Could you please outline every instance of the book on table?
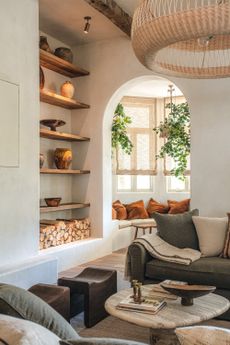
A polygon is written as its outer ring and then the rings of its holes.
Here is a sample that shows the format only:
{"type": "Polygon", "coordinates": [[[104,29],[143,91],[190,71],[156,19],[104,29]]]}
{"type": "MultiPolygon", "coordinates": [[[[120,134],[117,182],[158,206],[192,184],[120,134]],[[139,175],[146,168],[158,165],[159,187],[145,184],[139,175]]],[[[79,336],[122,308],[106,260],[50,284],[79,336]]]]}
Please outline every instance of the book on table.
{"type": "Polygon", "coordinates": [[[134,302],[133,296],[129,296],[123,300],[117,305],[117,309],[129,311],[139,312],[144,313],[151,314],[155,314],[165,306],[166,306],[166,302],[165,301],[161,299],[157,299],[147,296],[143,296],[143,302],[139,303],[134,302]]]}

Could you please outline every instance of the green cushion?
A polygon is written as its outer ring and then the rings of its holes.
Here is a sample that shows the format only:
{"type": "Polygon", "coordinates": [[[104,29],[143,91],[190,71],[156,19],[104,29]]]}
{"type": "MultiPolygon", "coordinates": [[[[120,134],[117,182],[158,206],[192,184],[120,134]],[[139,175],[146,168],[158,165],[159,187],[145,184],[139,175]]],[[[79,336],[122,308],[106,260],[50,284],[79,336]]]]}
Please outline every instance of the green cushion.
{"type": "Polygon", "coordinates": [[[198,284],[211,285],[215,286],[220,289],[229,289],[230,285],[230,260],[217,257],[205,257],[198,260],[187,266],[179,264],[171,263],[155,259],[150,261],[146,265],[146,276],[149,278],[161,281],[167,279],[185,281],[191,284],[198,284]]]}
{"type": "Polygon", "coordinates": [[[78,335],[71,326],[64,318],[45,302],[41,299],[28,291],[15,286],[10,285],[6,284],[0,284],[0,313],[32,321],[41,325],[48,329],[57,335],[60,339],[79,339],[78,335]]]}
{"type": "Polygon", "coordinates": [[[157,224],[157,230],[159,235],[163,240],[172,245],[179,248],[186,248],[199,249],[198,239],[195,227],[192,220],[192,216],[199,215],[199,212],[196,208],[195,210],[181,214],[164,214],[154,213],[151,215],[155,220],[157,224]]]}

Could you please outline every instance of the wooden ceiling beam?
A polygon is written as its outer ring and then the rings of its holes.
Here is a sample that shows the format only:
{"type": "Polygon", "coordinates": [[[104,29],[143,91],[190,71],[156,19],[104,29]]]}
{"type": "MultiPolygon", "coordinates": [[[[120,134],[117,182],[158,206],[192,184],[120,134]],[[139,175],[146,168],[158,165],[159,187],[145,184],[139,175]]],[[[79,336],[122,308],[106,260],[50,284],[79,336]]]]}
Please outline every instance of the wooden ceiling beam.
{"type": "Polygon", "coordinates": [[[88,4],[97,10],[105,16],[111,21],[119,28],[125,33],[129,36],[131,36],[131,28],[132,18],[113,0],[103,0],[105,1],[99,0],[85,0],[88,4]]]}

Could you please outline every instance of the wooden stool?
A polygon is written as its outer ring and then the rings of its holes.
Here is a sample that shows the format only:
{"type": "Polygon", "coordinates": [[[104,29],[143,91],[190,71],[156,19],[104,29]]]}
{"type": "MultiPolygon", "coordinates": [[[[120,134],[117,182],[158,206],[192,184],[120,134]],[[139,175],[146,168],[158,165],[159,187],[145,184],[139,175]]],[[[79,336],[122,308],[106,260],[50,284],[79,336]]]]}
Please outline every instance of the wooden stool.
{"type": "Polygon", "coordinates": [[[86,327],[91,327],[103,319],[108,315],[105,310],[104,306],[106,299],[117,292],[117,272],[114,270],[109,270],[94,268],[89,267],[85,269],[78,275],[72,278],[63,277],[58,280],[58,285],[70,287],[70,298],[71,318],[80,312],[79,308],[79,304],[80,298],[78,297],[84,296],[84,321],[86,327]]]}
{"type": "Polygon", "coordinates": [[[29,291],[47,303],[60,314],[69,322],[70,320],[70,291],[68,287],[64,287],[55,285],[45,284],[40,283],[32,286],[27,290],[29,291]]]}
{"type": "Polygon", "coordinates": [[[156,225],[146,223],[144,224],[140,224],[134,225],[135,230],[134,241],[137,237],[139,228],[140,229],[142,229],[143,233],[144,236],[145,234],[145,230],[148,229],[149,229],[149,233],[151,234],[152,233],[152,229],[157,227],[156,226],[156,225]]]}

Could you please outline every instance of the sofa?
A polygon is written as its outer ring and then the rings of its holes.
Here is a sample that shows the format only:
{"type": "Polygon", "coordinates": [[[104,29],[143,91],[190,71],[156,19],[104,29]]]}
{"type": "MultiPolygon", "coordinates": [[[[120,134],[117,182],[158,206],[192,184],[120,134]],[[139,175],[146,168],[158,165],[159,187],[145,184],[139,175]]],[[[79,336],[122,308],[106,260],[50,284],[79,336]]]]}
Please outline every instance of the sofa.
{"type": "MultiPolygon", "coordinates": [[[[142,245],[138,243],[133,243],[128,248],[131,261],[131,278],[142,282],[143,284],[158,283],[166,279],[185,281],[191,284],[200,284],[216,286],[216,293],[229,299],[230,301],[230,260],[218,257],[203,257],[188,266],[162,261],[151,257],[142,245]]],[[[222,319],[230,321],[230,310],[219,317],[222,319]]]]}

